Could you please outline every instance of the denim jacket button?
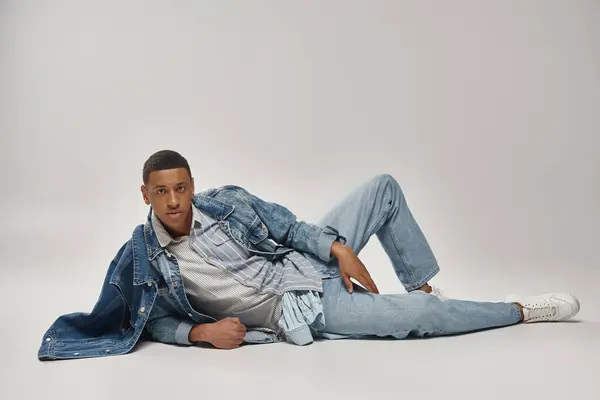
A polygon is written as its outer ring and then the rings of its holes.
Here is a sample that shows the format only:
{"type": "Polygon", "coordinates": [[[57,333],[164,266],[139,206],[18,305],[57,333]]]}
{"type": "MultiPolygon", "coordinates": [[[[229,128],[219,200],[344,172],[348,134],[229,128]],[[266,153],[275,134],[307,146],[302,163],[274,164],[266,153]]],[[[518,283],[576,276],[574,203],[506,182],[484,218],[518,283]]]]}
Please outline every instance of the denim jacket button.
{"type": "Polygon", "coordinates": [[[152,282],[148,282],[147,285],[147,286],[151,287],[152,286],[152,282]]]}
{"type": "Polygon", "coordinates": [[[51,338],[46,338],[46,342],[50,342],[51,340],[51,338]]]}
{"type": "Polygon", "coordinates": [[[142,313],[146,312],[145,311],[145,307],[142,307],[138,310],[142,313]]]}
{"type": "Polygon", "coordinates": [[[188,313],[189,318],[190,317],[193,317],[192,313],[188,313]]]}

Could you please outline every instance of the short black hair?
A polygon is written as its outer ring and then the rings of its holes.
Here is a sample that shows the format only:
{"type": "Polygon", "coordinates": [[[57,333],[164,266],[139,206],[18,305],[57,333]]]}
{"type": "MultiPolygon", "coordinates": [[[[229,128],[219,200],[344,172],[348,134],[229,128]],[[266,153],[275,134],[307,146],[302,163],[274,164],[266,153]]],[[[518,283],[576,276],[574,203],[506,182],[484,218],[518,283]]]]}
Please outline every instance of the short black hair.
{"type": "Polygon", "coordinates": [[[171,150],[161,150],[151,155],[144,164],[143,169],[143,181],[145,186],[148,182],[150,173],[156,171],[179,168],[185,168],[188,172],[191,180],[192,176],[191,171],[187,160],[182,155],[175,151],[171,150]]]}

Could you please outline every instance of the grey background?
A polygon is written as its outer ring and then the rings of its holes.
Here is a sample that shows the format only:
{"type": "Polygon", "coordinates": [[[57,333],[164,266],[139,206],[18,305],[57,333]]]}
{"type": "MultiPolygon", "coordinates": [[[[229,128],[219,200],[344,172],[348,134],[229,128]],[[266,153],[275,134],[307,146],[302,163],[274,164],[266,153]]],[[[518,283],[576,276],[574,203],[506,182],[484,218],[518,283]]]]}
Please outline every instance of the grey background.
{"type": "MultiPolygon", "coordinates": [[[[18,1],[0,1],[0,94],[1,170],[5,172],[2,197],[2,270],[0,398],[104,398],[188,396],[194,391],[204,398],[323,398],[376,395],[383,398],[424,395],[455,398],[596,397],[599,386],[591,380],[599,365],[598,227],[600,220],[600,2],[596,1],[245,1],[18,1]],[[320,342],[302,349],[287,344],[244,348],[230,352],[149,344],[129,356],[51,363],[35,361],[42,334],[59,314],[92,310],[110,259],[148,213],[140,193],[142,164],[151,153],[164,148],[178,150],[190,161],[197,189],[235,183],[266,199],[288,206],[303,220],[315,221],[355,186],[381,172],[396,176],[443,269],[434,282],[455,298],[501,301],[507,293],[539,294],[548,291],[569,291],[579,296],[583,306],[577,323],[528,325],[451,338],[422,341],[320,342]]],[[[383,293],[403,291],[375,237],[360,255],[383,293]]]]}

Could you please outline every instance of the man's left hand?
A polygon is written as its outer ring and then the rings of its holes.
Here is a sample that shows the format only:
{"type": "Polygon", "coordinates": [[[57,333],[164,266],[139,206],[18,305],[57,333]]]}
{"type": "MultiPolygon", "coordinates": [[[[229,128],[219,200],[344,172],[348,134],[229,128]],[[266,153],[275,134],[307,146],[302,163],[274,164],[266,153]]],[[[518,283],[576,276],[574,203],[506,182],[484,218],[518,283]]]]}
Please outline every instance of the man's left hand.
{"type": "Polygon", "coordinates": [[[353,278],[363,286],[370,292],[379,294],[378,288],[377,288],[365,266],[350,247],[336,242],[333,246],[331,253],[338,259],[339,267],[341,276],[349,293],[353,293],[353,284],[350,278],[353,278]]]}

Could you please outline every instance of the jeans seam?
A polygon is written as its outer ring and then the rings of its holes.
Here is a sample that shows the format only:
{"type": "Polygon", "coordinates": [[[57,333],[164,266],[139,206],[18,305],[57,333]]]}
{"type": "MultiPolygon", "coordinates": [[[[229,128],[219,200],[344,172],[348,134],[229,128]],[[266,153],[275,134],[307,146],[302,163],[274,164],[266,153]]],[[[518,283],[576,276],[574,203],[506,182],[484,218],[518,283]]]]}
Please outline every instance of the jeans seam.
{"type": "MultiPolygon", "coordinates": [[[[414,282],[415,278],[412,272],[409,268],[407,268],[408,263],[403,251],[401,250],[401,246],[399,245],[398,240],[394,233],[389,224],[388,225],[388,231],[392,239],[392,244],[393,242],[394,247],[398,253],[403,264],[404,271],[408,275],[411,282],[414,282]]],[[[390,210],[393,200],[395,191],[392,187],[392,199],[388,203],[390,206],[390,210]]],[[[400,199],[400,203],[402,202],[403,193],[399,190],[400,199]]],[[[399,203],[398,208],[402,205],[400,204],[399,203]]]]}
{"type": "Polygon", "coordinates": [[[376,233],[381,227],[380,228],[376,230],[375,227],[377,227],[383,218],[384,219],[387,215],[388,213],[391,208],[391,205],[392,201],[391,200],[387,202],[388,207],[383,210],[378,217],[374,223],[372,223],[370,227],[366,230],[367,234],[366,236],[367,240],[372,236],[376,234],[376,233]]]}
{"type": "Polygon", "coordinates": [[[403,252],[400,248],[398,243],[397,238],[394,234],[393,230],[388,225],[388,230],[390,235],[392,239],[392,242],[402,261],[404,270],[409,277],[411,281],[412,282],[413,282],[415,278],[409,268],[407,268],[407,264],[408,264],[403,252]]]}

